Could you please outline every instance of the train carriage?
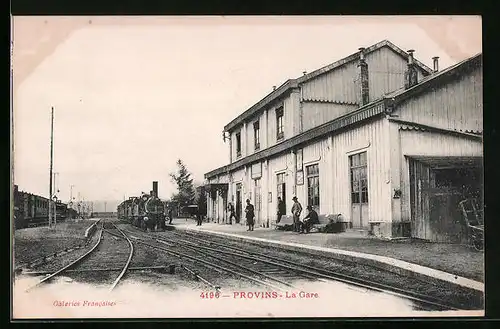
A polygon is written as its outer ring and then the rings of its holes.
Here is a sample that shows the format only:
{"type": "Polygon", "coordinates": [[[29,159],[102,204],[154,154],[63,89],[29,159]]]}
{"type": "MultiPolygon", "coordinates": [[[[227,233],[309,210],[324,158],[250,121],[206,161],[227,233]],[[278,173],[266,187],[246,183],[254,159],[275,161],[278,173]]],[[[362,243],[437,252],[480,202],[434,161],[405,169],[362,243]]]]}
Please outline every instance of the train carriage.
{"type": "MultiPolygon", "coordinates": [[[[13,193],[14,205],[14,224],[15,228],[24,228],[26,227],[43,225],[48,223],[49,213],[49,199],[41,196],[19,190],[17,185],[15,185],[13,193]]],[[[58,221],[62,221],[66,219],[68,215],[68,209],[67,204],[57,201],[55,205],[55,214],[58,221]]]]}

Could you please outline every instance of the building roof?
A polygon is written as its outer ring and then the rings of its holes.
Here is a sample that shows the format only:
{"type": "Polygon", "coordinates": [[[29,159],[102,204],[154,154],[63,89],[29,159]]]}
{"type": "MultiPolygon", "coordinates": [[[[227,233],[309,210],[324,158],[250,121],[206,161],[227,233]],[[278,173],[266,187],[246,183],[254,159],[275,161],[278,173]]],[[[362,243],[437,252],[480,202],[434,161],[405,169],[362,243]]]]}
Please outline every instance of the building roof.
{"type": "MultiPolygon", "coordinates": [[[[301,84],[322,75],[332,71],[342,66],[355,60],[359,59],[359,51],[340,60],[295,79],[290,79],[288,80],[240,115],[234,119],[224,127],[224,131],[229,131],[234,128],[248,118],[252,116],[268,104],[284,96],[293,89],[296,88],[301,84]]],[[[367,48],[365,48],[364,53],[368,54],[377,50],[383,47],[387,47],[402,57],[407,61],[409,54],[386,39],[367,48]]],[[[414,59],[415,64],[424,72],[424,75],[429,75],[434,71],[416,59],[414,59]]]]}
{"type": "MultiPolygon", "coordinates": [[[[211,178],[218,175],[230,172],[241,167],[284,152],[291,148],[300,146],[312,140],[320,138],[328,134],[366,120],[386,113],[386,108],[393,107],[400,101],[427,91],[431,86],[446,82],[451,78],[456,78],[461,73],[482,63],[482,53],[481,53],[425,78],[416,85],[408,89],[403,88],[385,95],[381,98],[373,101],[352,112],[346,114],[322,125],[311,129],[282,142],[241,159],[237,161],[213,170],[205,174],[205,178],[211,178]]],[[[482,139],[482,133],[477,131],[450,131],[446,130],[391,118],[391,121],[399,122],[402,126],[402,130],[411,129],[420,130],[424,131],[435,130],[445,133],[458,134],[476,139],[482,139]]],[[[287,84],[283,84],[280,88],[284,87],[287,84]]]]}
{"type": "Polygon", "coordinates": [[[435,127],[418,123],[401,120],[394,118],[389,118],[389,121],[394,122],[399,124],[399,130],[409,131],[432,132],[436,132],[454,135],[471,138],[477,140],[482,140],[482,132],[478,131],[470,130],[454,130],[435,127]]]}
{"type": "Polygon", "coordinates": [[[482,64],[482,52],[473,56],[447,68],[443,70],[426,77],[416,85],[408,89],[402,88],[384,95],[384,98],[391,99],[397,103],[398,102],[420,93],[425,92],[432,85],[443,83],[456,77],[463,72],[479,66],[482,64]]]}

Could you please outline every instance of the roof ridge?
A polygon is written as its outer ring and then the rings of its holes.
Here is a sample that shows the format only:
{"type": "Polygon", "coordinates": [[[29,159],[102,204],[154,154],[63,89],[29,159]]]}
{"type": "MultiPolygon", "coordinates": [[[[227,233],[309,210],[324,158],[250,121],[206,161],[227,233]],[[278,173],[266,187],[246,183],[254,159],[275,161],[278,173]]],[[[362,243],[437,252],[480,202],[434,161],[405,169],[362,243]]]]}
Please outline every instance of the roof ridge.
{"type": "MultiPolygon", "coordinates": [[[[228,123],[224,126],[224,130],[228,130],[234,128],[239,120],[241,121],[248,116],[253,115],[253,112],[264,106],[266,102],[270,102],[277,98],[290,89],[295,87],[299,84],[331,71],[358,58],[359,58],[359,50],[338,60],[304,75],[297,78],[292,78],[288,79],[279,87],[272,91],[228,123]],[[285,88],[283,87],[288,84],[290,85],[285,88]]],[[[368,47],[364,48],[365,53],[367,54],[386,46],[393,50],[401,56],[408,58],[409,54],[387,39],[384,39],[368,47]]],[[[431,74],[433,70],[415,58],[414,61],[418,67],[429,74],[431,74]]]]}
{"type": "Polygon", "coordinates": [[[465,59],[431,75],[426,77],[420,81],[414,86],[410,88],[406,89],[403,87],[388,93],[384,95],[384,98],[388,99],[400,96],[411,90],[417,89],[425,83],[436,79],[462,66],[468,63],[473,61],[479,57],[482,56],[482,52],[475,55],[465,59]]]}

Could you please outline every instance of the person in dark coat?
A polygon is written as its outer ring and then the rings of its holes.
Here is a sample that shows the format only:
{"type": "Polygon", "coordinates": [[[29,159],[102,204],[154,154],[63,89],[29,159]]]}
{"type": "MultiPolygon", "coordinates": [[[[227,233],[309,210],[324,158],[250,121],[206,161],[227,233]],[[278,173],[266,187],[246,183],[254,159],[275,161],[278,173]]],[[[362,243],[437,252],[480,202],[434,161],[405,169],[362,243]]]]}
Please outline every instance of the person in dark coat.
{"type": "Polygon", "coordinates": [[[282,197],[278,197],[277,217],[277,223],[279,223],[282,217],[282,216],[286,214],[286,207],[284,201],[280,198],[282,197]]]}
{"type": "Polygon", "coordinates": [[[246,200],[247,205],[245,209],[246,217],[247,224],[249,228],[248,231],[253,231],[254,229],[254,216],[255,218],[254,211],[254,206],[251,204],[249,199],[246,200]]]}
{"type": "Polygon", "coordinates": [[[201,207],[198,207],[196,214],[197,222],[197,226],[201,226],[202,225],[203,217],[201,209],[201,207]]]}
{"type": "Polygon", "coordinates": [[[293,218],[293,224],[294,232],[299,232],[300,230],[301,223],[300,222],[300,216],[302,212],[302,207],[298,200],[296,196],[295,196],[291,199],[295,202],[294,203],[291,210],[293,218]]]}
{"type": "Polygon", "coordinates": [[[169,207],[168,210],[169,224],[172,224],[173,216],[173,212],[172,207],[169,207]]]}
{"type": "Polygon", "coordinates": [[[228,207],[229,219],[229,224],[232,225],[232,218],[234,217],[235,221],[237,219],[235,214],[235,210],[234,207],[232,203],[229,203],[228,207]]]}
{"type": "Polygon", "coordinates": [[[304,217],[301,227],[301,233],[309,233],[311,228],[314,224],[319,224],[319,220],[317,212],[311,207],[313,206],[308,205],[306,209],[308,210],[308,214],[304,217]]]}

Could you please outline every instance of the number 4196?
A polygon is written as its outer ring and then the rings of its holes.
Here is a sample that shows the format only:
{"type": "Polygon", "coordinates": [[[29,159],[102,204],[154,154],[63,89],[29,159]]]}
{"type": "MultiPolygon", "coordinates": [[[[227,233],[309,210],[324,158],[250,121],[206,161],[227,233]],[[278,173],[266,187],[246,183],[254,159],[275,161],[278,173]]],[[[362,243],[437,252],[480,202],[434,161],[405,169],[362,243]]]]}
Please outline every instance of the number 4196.
{"type": "Polygon", "coordinates": [[[220,297],[220,293],[218,291],[214,292],[212,291],[210,292],[201,292],[200,297],[202,299],[216,299],[220,297]]]}

